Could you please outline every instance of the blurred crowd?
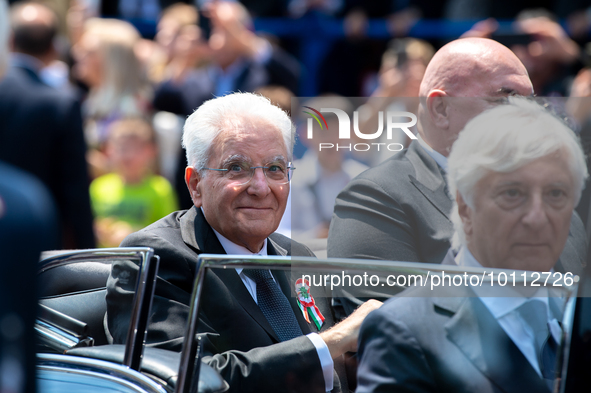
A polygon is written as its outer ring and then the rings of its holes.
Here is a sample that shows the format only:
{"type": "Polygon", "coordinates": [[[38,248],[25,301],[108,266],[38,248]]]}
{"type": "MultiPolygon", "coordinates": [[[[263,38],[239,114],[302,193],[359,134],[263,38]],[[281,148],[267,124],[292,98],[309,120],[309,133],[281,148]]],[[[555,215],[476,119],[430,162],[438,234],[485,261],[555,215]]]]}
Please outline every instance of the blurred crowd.
{"type": "MultiPolygon", "coordinates": [[[[393,104],[383,97],[417,97],[425,69],[436,50],[454,37],[425,33],[418,28],[422,20],[471,21],[464,36],[493,38],[508,46],[526,66],[537,96],[591,97],[591,45],[587,44],[591,22],[591,6],[580,0],[531,2],[527,1],[451,0],[440,2],[423,0],[362,2],[357,0],[201,1],[174,4],[171,0],[50,0],[35,2],[11,2],[10,67],[0,86],[0,159],[34,173],[50,190],[60,215],[62,248],[85,248],[118,245],[124,237],[175,210],[192,206],[183,178],[186,161],[180,143],[184,119],[206,100],[236,91],[258,92],[288,112],[299,107],[296,98],[313,91],[315,95],[298,103],[319,109],[328,96],[332,106],[350,112],[357,107],[345,97],[368,97],[360,127],[374,130],[373,115],[393,104]],[[257,31],[257,21],[274,21],[275,31],[257,31]],[[317,23],[340,27],[319,36],[317,23]],[[371,33],[376,21],[385,22],[385,31],[371,33]],[[282,33],[282,23],[297,28],[282,33]]],[[[350,151],[331,151],[321,157],[307,148],[304,138],[300,138],[295,151],[298,182],[294,187],[294,203],[302,213],[291,220],[289,207],[282,227],[315,238],[326,238],[336,195],[353,177],[386,157],[357,157],[350,151]]],[[[570,100],[566,106],[577,123],[585,146],[591,122],[587,100],[570,100]]],[[[413,113],[417,101],[406,100],[401,105],[413,113]]],[[[396,141],[405,147],[411,141],[402,133],[396,141]]],[[[579,212],[584,221],[590,213],[586,203],[579,212]]],[[[291,117],[301,125],[300,110],[291,117]]],[[[327,116],[328,123],[338,120],[327,116]]]]}

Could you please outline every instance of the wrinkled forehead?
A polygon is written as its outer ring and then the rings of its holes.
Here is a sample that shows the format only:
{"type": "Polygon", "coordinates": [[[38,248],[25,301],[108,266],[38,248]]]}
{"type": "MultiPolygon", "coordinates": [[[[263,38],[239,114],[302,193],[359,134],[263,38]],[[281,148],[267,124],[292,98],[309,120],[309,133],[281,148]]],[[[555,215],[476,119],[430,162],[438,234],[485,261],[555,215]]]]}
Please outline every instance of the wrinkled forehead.
{"type": "Polygon", "coordinates": [[[258,161],[263,162],[275,161],[280,159],[287,162],[289,156],[282,132],[278,127],[263,119],[246,117],[240,118],[231,118],[225,119],[221,124],[221,130],[212,143],[212,154],[211,158],[218,161],[223,161],[233,156],[242,157],[247,161],[254,162],[258,161]]]}
{"type": "Polygon", "coordinates": [[[481,179],[479,183],[480,185],[488,188],[507,185],[518,185],[526,187],[543,187],[555,185],[561,185],[571,189],[574,188],[575,176],[574,170],[571,166],[570,154],[565,148],[561,148],[556,151],[540,157],[532,159],[513,159],[514,163],[511,168],[503,168],[502,170],[486,169],[485,174],[481,179]]]}
{"type": "Polygon", "coordinates": [[[512,95],[531,96],[533,93],[533,87],[526,70],[522,63],[517,59],[508,58],[504,61],[487,57],[482,57],[465,62],[459,67],[458,71],[449,78],[452,82],[452,89],[456,91],[456,96],[475,97],[495,97],[512,95]]]}

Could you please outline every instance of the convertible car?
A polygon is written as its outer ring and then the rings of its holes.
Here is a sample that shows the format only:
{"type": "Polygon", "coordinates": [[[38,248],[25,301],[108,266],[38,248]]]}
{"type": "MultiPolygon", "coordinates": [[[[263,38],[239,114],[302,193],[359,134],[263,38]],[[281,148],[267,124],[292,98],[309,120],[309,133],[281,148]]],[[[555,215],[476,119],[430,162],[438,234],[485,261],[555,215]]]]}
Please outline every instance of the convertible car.
{"type": "MultiPolygon", "coordinates": [[[[533,279],[530,273],[489,269],[486,273],[475,269],[417,263],[339,259],[288,258],[282,257],[244,257],[221,255],[202,255],[199,260],[182,353],[150,348],[144,345],[159,261],[151,248],[118,248],[48,253],[44,254],[38,272],[41,289],[40,310],[35,328],[38,338],[37,390],[41,393],[52,392],[224,392],[230,388],[215,370],[201,361],[197,332],[203,279],[210,269],[266,267],[291,271],[294,282],[299,279],[308,280],[307,285],[324,285],[334,290],[335,277],[351,276],[369,279],[369,286],[392,288],[390,296],[411,285],[418,285],[417,280],[432,280],[445,274],[455,277],[478,276],[486,283],[501,283],[508,280],[525,281],[533,279]],[[111,345],[104,326],[106,309],[105,294],[111,268],[115,261],[136,264],[138,273],[135,284],[135,296],[125,345],[111,345]]],[[[554,391],[571,393],[589,391],[591,356],[591,270],[587,269],[582,277],[571,277],[567,285],[561,286],[561,296],[567,298],[564,313],[562,341],[558,358],[557,377],[554,391]]]]}

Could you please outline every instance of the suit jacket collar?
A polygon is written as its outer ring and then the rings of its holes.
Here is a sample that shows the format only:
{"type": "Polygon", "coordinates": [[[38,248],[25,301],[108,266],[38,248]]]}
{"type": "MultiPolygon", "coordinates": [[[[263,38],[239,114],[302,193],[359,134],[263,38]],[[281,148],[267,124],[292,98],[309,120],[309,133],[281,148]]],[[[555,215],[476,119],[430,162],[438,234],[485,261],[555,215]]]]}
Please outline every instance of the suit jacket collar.
{"type": "MultiPolygon", "coordinates": [[[[520,393],[524,391],[549,392],[547,383],[541,379],[522,353],[505,332],[484,304],[471,289],[464,287],[452,287],[453,293],[447,292],[444,296],[432,298],[435,308],[450,315],[450,319],[444,326],[448,339],[456,345],[460,350],[480,371],[503,391],[509,393],[520,393]]],[[[455,264],[451,248],[441,264],[455,264]]]]}
{"type": "Polygon", "coordinates": [[[424,195],[426,199],[446,217],[449,219],[449,215],[452,207],[452,200],[448,193],[446,179],[441,169],[432,157],[415,141],[410,144],[406,156],[409,161],[415,169],[415,176],[409,176],[412,184],[424,195]]]}
{"type": "MultiPolygon", "coordinates": [[[[180,219],[181,234],[184,242],[198,253],[226,254],[216,235],[206,220],[200,208],[192,207],[180,219]]],[[[216,269],[215,273],[247,312],[254,318],[269,335],[279,342],[279,338],[246,288],[240,277],[234,269],[216,269]]],[[[286,273],[282,271],[274,271],[273,275],[290,303],[297,320],[304,334],[310,333],[309,324],[305,321],[293,294],[291,282],[286,273]]],[[[267,250],[269,255],[287,256],[287,251],[270,238],[268,238],[267,250]]]]}
{"type": "Polygon", "coordinates": [[[180,217],[180,226],[182,239],[186,244],[199,253],[209,253],[226,254],[210,226],[207,222],[201,210],[194,206],[185,212],[186,213],[180,217]]]}
{"type": "Polygon", "coordinates": [[[18,64],[19,65],[15,64],[16,65],[12,65],[13,72],[17,72],[24,75],[30,80],[36,83],[42,84],[45,85],[45,83],[41,80],[39,75],[36,70],[26,66],[18,64]]]}

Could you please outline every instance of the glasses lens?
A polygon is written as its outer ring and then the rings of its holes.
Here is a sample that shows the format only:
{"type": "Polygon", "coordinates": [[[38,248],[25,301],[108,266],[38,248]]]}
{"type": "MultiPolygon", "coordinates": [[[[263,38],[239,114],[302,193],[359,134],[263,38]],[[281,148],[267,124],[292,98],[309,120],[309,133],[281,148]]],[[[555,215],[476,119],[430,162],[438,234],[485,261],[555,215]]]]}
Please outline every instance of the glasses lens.
{"type": "Polygon", "coordinates": [[[223,168],[228,170],[225,172],[226,176],[230,181],[240,183],[244,183],[249,181],[251,177],[251,173],[250,164],[243,162],[233,162],[235,163],[230,163],[223,168]]]}
{"type": "Polygon", "coordinates": [[[249,182],[252,178],[256,169],[260,168],[264,173],[268,182],[272,184],[285,184],[289,182],[294,168],[290,168],[291,162],[287,166],[283,163],[273,163],[262,166],[250,166],[251,164],[247,162],[234,162],[224,166],[226,178],[237,185],[243,185],[249,182]]]}
{"type": "Polygon", "coordinates": [[[287,170],[285,166],[278,164],[269,164],[266,168],[266,175],[268,180],[277,183],[283,183],[288,181],[287,176],[287,170]]]}

